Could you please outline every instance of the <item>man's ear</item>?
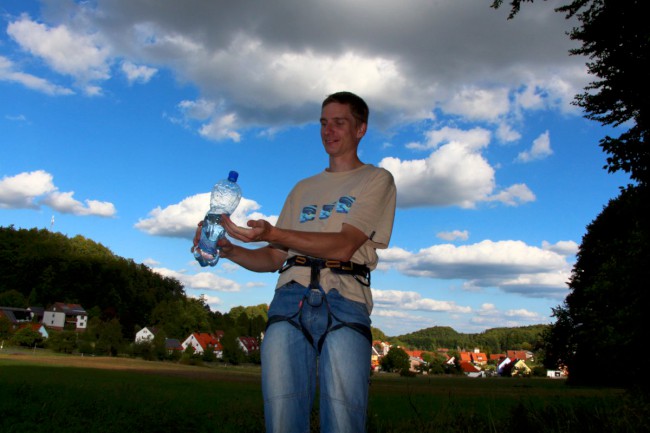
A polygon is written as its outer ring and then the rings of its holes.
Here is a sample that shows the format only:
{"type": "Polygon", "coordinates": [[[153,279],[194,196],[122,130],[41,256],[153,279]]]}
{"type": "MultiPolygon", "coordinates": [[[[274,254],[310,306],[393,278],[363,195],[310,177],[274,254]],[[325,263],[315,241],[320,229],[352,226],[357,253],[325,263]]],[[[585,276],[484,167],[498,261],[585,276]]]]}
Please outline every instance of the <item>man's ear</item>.
{"type": "Polygon", "coordinates": [[[367,123],[363,122],[357,129],[357,138],[360,139],[364,136],[367,130],[367,123]]]}

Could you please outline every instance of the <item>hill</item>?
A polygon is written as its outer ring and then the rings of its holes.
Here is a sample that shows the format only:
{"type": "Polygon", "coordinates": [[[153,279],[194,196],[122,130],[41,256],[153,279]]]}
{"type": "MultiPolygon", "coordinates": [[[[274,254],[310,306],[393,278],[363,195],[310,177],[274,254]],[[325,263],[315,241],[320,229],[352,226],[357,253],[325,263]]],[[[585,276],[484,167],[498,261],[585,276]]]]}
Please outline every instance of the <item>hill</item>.
{"type": "Polygon", "coordinates": [[[498,328],[493,328],[477,334],[468,334],[460,333],[449,327],[435,327],[423,329],[415,332],[388,339],[406,347],[421,350],[435,350],[439,348],[446,348],[454,350],[472,350],[476,347],[484,352],[495,353],[503,353],[507,350],[535,350],[539,348],[543,334],[550,325],[533,325],[524,327],[498,328]]]}

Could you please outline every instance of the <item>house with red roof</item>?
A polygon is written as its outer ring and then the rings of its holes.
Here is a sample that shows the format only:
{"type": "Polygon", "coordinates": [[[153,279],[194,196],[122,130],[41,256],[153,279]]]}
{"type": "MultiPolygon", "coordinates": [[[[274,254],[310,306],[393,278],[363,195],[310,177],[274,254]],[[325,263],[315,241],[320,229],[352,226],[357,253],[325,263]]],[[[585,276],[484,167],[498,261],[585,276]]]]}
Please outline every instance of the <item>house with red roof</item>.
{"type": "Polygon", "coordinates": [[[258,352],[260,349],[260,345],[258,340],[256,337],[240,336],[237,340],[240,347],[247,356],[254,352],[258,352]]]}
{"type": "Polygon", "coordinates": [[[206,351],[213,351],[215,355],[219,360],[223,355],[223,348],[220,341],[213,334],[207,333],[200,333],[193,333],[180,344],[185,351],[190,345],[193,349],[195,354],[202,354],[206,351]]]}

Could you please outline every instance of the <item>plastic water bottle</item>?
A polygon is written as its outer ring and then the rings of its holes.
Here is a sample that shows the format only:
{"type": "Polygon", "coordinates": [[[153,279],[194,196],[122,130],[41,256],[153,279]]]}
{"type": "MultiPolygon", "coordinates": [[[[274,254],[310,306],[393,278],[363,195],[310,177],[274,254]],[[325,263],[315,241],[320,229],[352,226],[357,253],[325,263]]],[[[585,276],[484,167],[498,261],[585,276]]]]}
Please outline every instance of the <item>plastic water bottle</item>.
{"type": "Polygon", "coordinates": [[[211,266],[215,266],[219,260],[220,249],[217,245],[218,240],[225,236],[225,231],[220,224],[221,215],[224,214],[230,215],[234,212],[241,198],[241,191],[240,187],[237,183],[238,175],[237,171],[230,171],[227,179],[221,180],[214,185],[212,189],[210,201],[210,209],[206,214],[202,226],[200,241],[197,247],[194,251],[194,257],[202,267],[211,266]]]}

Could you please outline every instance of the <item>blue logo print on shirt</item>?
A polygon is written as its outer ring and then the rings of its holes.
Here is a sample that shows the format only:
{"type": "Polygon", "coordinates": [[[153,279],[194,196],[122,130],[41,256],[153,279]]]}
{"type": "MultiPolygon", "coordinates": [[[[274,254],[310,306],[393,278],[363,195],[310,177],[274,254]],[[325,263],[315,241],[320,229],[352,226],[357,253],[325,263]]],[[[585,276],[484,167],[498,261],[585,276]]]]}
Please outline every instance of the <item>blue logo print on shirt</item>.
{"type": "Polygon", "coordinates": [[[315,218],[316,213],[317,209],[317,205],[309,205],[304,207],[301,213],[300,219],[300,223],[302,223],[314,220],[315,218]]]}
{"type": "MultiPolygon", "coordinates": [[[[323,205],[319,215],[320,220],[328,219],[333,211],[346,214],[349,213],[352,206],[356,199],[355,197],[349,196],[341,196],[337,202],[330,203],[323,205]]],[[[315,220],[316,212],[317,214],[318,205],[308,205],[303,208],[300,217],[300,223],[303,223],[315,220]]]]}

